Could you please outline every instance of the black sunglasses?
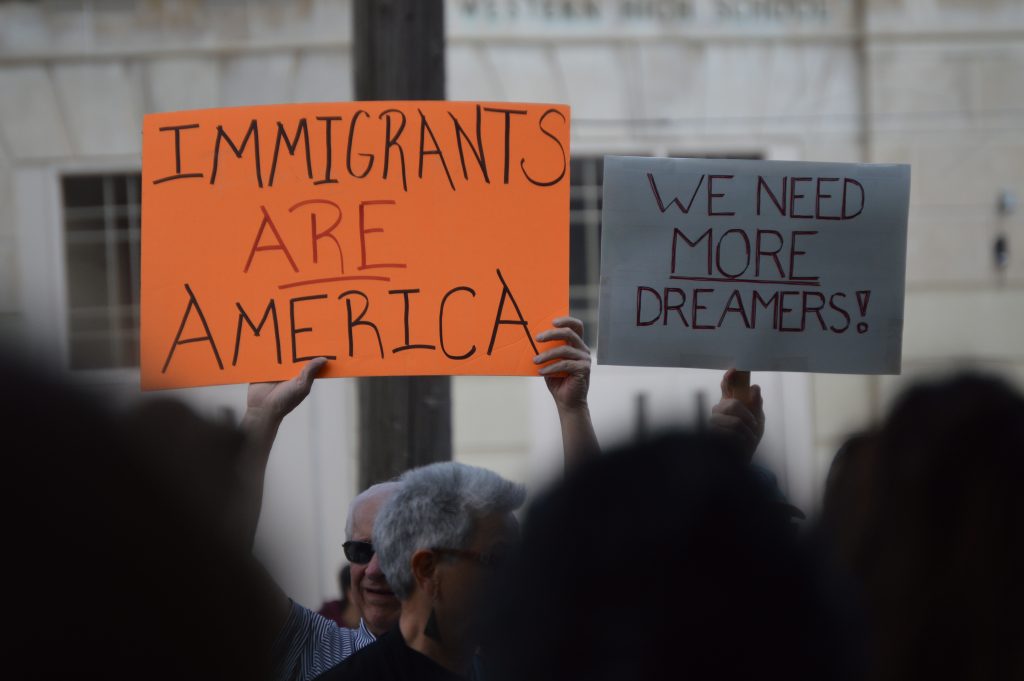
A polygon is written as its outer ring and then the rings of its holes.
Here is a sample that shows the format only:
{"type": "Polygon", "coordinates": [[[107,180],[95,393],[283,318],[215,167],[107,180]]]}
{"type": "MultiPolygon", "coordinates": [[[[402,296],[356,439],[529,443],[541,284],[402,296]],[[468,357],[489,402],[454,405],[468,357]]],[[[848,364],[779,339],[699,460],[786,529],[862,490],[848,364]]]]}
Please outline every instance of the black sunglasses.
{"type": "Polygon", "coordinates": [[[375,552],[372,543],[365,541],[347,541],[343,543],[343,552],[351,564],[366,565],[372,560],[375,552]]]}

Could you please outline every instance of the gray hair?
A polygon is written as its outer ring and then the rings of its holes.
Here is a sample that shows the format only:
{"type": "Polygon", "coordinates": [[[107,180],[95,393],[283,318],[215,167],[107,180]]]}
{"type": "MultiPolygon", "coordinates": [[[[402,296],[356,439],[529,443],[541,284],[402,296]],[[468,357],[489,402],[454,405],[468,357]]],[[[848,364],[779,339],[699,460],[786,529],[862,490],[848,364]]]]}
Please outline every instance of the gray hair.
{"type": "Polygon", "coordinates": [[[353,527],[355,514],[359,506],[373,498],[383,494],[390,494],[397,490],[399,486],[397,479],[385,482],[374,484],[356,496],[349,505],[345,528],[345,534],[346,540],[353,540],[353,527]]]}
{"type": "Polygon", "coordinates": [[[418,550],[436,547],[466,549],[472,541],[477,522],[482,516],[512,512],[523,504],[526,495],[524,487],[506,480],[492,471],[454,462],[444,462],[429,465],[408,471],[399,478],[400,489],[384,506],[377,517],[373,533],[373,541],[382,570],[390,587],[398,599],[404,601],[410,597],[415,585],[411,564],[412,555],[418,550]]]}

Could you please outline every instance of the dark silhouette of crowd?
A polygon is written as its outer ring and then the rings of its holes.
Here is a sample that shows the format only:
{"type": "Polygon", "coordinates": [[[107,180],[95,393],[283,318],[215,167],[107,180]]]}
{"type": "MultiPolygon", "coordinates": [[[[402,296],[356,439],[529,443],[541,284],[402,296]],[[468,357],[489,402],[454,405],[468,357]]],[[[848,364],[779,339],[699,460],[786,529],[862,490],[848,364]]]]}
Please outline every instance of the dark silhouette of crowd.
{"type": "Polygon", "coordinates": [[[0,367],[0,412],[7,435],[3,498],[7,679],[480,679],[492,681],[675,679],[795,679],[873,681],[916,679],[1024,679],[1024,455],[1024,397],[1003,380],[971,373],[915,384],[900,396],[880,423],[867,425],[839,448],[829,472],[820,513],[806,520],[750,458],[770,421],[757,386],[741,389],[730,370],[708,431],[666,433],[612,451],[600,452],[587,405],[591,358],[578,321],[561,319],[549,333],[566,344],[541,360],[560,364],[545,375],[563,426],[565,477],[527,502],[525,489],[487,470],[450,462],[419,468],[361,493],[350,508],[344,545],[350,568],[348,592],[336,611],[355,614],[346,627],[289,600],[251,554],[266,464],[280,422],[305,398],[324,360],[311,361],[293,381],[252,386],[241,427],[207,421],[176,402],[158,400],[118,413],[62,379],[8,358],[0,367]]]}

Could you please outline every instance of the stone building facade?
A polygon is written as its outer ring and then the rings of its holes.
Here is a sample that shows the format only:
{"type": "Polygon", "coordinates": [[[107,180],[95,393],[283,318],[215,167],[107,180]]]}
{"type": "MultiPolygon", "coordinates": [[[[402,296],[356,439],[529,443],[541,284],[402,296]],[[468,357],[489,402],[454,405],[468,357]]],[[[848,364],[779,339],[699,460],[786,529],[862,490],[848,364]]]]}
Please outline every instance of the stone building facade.
{"type": "MultiPolygon", "coordinates": [[[[897,163],[913,164],[903,377],[763,374],[769,420],[766,453],[794,499],[813,507],[833,451],[849,430],[878,417],[906,379],[967,366],[988,369],[1024,386],[1024,155],[1024,0],[452,0],[446,4],[448,98],[564,102],[573,106],[572,295],[574,311],[595,326],[601,156],[607,153],[897,163]]],[[[117,401],[138,397],[132,350],[137,312],[138,189],[141,117],[146,112],[252,104],[348,100],[353,96],[351,6],[347,0],[0,0],[0,335],[117,401]]],[[[308,604],[333,592],[345,510],[354,490],[355,404],[351,381],[326,381],[285,426],[271,465],[260,537],[280,548],[277,570],[289,591],[308,604]]],[[[456,377],[453,385],[456,457],[534,483],[557,471],[557,422],[541,380],[456,377]]],[[[716,399],[717,372],[595,368],[591,402],[603,441],[627,437],[642,423],[691,422],[716,399]]],[[[245,387],[226,386],[178,393],[204,411],[239,413],[245,387]]]]}

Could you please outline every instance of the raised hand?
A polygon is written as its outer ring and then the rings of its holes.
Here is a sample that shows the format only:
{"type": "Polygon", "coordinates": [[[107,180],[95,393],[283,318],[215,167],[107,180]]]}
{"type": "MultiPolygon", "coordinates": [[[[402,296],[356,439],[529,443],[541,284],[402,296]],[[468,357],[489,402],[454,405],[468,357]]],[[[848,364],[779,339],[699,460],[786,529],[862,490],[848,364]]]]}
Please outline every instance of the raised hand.
{"type": "Polygon", "coordinates": [[[580,320],[570,317],[560,317],[553,320],[553,328],[540,333],[535,337],[539,342],[562,341],[566,344],[543,351],[534,358],[536,364],[547,364],[539,369],[539,373],[545,377],[546,385],[555,401],[559,416],[563,442],[563,453],[566,467],[575,466],[599,452],[599,446],[590,416],[588,400],[591,366],[590,350],[583,340],[584,326],[580,320]]]}
{"type": "Polygon", "coordinates": [[[257,383],[250,384],[247,397],[247,416],[258,415],[265,419],[281,420],[301,403],[310,392],[314,378],[327,363],[325,358],[320,357],[311,360],[305,364],[299,374],[288,381],[257,383]]]}
{"type": "Polygon", "coordinates": [[[730,369],[724,374],[721,384],[721,401],[713,407],[709,423],[711,429],[735,439],[749,458],[753,456],[763,436],[765,427],[765,417],[760,386],[756,385],[749,386],[749,373],[730,369]]]}
{"type": "Polygon", "coordinates": [[[581,320],[571,317],[560,317],[553,320],[553,328],[539,333],[535,339],[541,342],[564,340],[565,344],[542,352],[533,359],[536,364],[552,363],[540,368],[539,373],[544,376],[548,388],[560,412],[586,408],[590,381],[591,361],[590,349],[583,341],[584,326],[581,320]]]}

